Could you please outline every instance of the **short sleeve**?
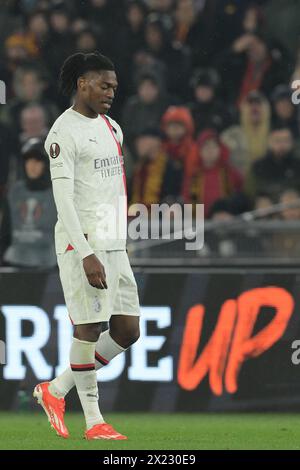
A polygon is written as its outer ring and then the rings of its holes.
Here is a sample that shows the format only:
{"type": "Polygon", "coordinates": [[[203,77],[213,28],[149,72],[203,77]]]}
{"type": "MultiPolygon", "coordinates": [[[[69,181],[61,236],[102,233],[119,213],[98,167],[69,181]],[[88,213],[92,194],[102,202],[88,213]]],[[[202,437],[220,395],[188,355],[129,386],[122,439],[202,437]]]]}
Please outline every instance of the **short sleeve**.
{"type": "Polygon", "coordinates": [[[59,130],[55,130],[55,129],[50,131],[46,140],[45,145],[45,149],[49,157],[50,163],[50,167],[51,179],[60,178],[65,178],[74,179],[74,165],[77,152],[76,142],[72,136],[68,131],[59,130]]]}

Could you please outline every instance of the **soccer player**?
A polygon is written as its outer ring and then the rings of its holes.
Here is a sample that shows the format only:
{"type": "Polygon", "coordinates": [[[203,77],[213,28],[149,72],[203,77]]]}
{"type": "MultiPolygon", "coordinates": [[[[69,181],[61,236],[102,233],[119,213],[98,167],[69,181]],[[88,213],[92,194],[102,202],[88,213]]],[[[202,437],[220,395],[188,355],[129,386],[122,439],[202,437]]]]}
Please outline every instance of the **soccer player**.
{"type": "Polygon", "coordinates": [[[60,88],[63,93],[74,97],[74,105],[61,114],[50,130],[45,143],[45,148],[49,156],[53,192],[59,218],[55,227],[55,243],[60,276],[69,316],[74,326],[74,336],[70,353],[70,367],[52,381],[39,384],[34,388],[34,395],[47,414],[51,425],[61,437],[67,438],[69,434],[64,422],[65,396],[75,384],[86,419],[85,439],[128,439],[105,422],[99,408],[96,371],[107,364],[116,356],[131,346],[139,338],[139,303],[136,284],[126,251],[126,224],[127,216],[126,183],[123,165],[122,148],[123,135],[119,125],[106,115],[112,104],[118,83],[113,63],[106,57],[96,52],[87,54],[77,53],[66,59],[60,72],[60,88]],[[101,322],[109,321],[109,329],[101,333],[101,322]]]}

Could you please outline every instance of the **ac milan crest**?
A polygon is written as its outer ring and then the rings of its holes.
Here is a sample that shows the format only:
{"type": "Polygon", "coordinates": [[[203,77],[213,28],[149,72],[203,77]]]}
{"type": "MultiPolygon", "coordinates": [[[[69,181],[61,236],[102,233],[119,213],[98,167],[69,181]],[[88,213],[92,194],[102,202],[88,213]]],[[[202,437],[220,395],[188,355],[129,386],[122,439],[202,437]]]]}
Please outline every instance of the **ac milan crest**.
{"type": "Polygon", "coordinates": [[[50,157],[54,159],[58,157],[60,153],[60,147],[58,143],[52,143],[50,146],[50,157]]]}

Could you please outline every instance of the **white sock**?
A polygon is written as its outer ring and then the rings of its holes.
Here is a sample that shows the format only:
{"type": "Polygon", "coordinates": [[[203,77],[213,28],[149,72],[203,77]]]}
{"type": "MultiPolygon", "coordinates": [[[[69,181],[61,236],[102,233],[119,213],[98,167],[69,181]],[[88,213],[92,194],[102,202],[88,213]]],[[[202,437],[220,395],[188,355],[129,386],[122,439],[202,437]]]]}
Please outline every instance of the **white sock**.
{"type": "Polygon", "coordinates": [[[112,359],[122,352],[124,352],[126,349],[122,347],[117,343],[113,339],[110,334],[109,330],[107,330],[101,334],[97,343],[95,353],[95,358],[96,360],[95,365],[97,370],[108,364],[112,359]]]}
{"type": "MultiPolygon", "coordinates": [[[[126,350],[114,341],[110,335],[109,330],[107,330],[101,334],[98,341],[96,345],[95,356],[95,369],[98,370],[106,365],[116,356],[122,352],[126,350]]],[[[63,398],[73,387],[75,385],[73,373],[71,369],[72,368],[68,368],[56,378],[50,382],[49,390],[52,394],[58,398],[63,398]]]]}
{"type": "Polygon", "coordinates": [[[70,363],[73,374],[74,380],[84,413],[86,422],[87,429],[89,429],[95,425],[100,424],[104,422],[103,416],[101,414],[98,403],[98,391],[97,378],[95,368],[95,352],[96,342],[91,342],[83,341],[73,338],[70,354],[70,363]]]}
{"type": "Polygon", "coordinates": [[[49,388],[49,392],[57,398],[64,398],[67,394],[74,386],[75,385],[73,373],[70,367],[69,367],[62,373],[57,377],[50,382],[49,388]]]}

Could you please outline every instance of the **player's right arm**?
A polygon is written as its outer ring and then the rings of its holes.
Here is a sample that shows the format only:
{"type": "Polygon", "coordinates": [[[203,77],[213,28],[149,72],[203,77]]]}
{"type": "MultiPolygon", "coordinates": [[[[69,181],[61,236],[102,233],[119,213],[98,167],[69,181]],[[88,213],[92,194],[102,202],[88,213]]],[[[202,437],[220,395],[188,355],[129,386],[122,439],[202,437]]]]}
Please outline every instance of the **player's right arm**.
{"type": "Polygon", "coordinates": [[[79,254],[83,262],[83,266],[89,283],[94,287],[102,289],[107,287],[104,267],[100,261],[95,255],[84,235],[74,204],[74,170],[76,158],[78,151],[76,143],[71,135],[67,132],[62,133],[58,131],[50,131],[45,143],[45,147],[50,159],[50,168],[54,198],[59,218],[69,238],[71,244],[79,254]]]}

